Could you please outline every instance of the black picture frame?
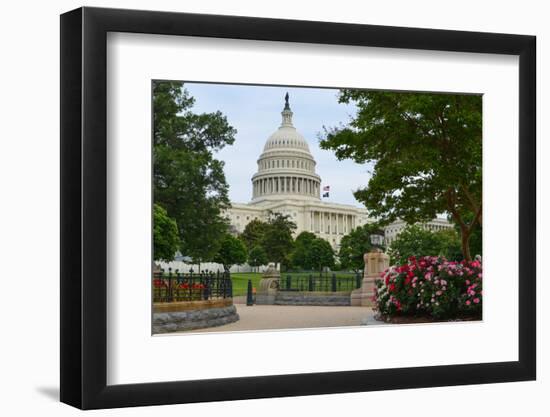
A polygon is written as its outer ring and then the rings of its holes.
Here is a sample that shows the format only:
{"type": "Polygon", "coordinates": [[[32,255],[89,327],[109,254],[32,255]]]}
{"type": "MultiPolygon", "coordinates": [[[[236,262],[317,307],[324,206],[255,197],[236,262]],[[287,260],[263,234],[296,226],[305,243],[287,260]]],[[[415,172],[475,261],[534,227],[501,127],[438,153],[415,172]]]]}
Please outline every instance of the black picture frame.
{"type": "Polygon", "coordinates": [[[61,341],[61,401],[79,408],[88,409],[322,394],[534,380],[536,376],[536,160],[536,38],[532,36],[335,23],[163,12],[95,8],[84,7],[61,15],[61,341]],[[106,42],[108,32],[120,32],[328,44],[514,55],[519,56],[519,260],[519,361],[507,362],[265,376],[107,386],[107,285],[106,281],[107,207],[107,177],[106,42]]]}

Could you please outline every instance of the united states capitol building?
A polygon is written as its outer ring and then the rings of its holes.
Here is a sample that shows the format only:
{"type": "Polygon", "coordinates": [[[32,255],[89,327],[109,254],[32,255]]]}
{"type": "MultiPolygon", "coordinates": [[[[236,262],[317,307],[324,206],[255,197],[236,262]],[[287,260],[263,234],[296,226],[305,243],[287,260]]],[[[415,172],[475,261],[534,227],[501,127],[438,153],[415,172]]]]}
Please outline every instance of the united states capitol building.
{"type": "MultiPolygon", "coordinates": [[[[234,233],[242,233],[249,222],[255,219],[266,221],[271,211],[289,216],[296,226],[295,236],[307,230],[328,241],[337,250],[343,237],[357,227],[372,222],[376,219],[370,218],[366,209],[350,205],[321,201],[322,179],[316,169],[316,162],[311,153],[307,141],[297,130],[293,124],[293,113],[290,107],[287,93],[280,127],[267,139],[263,151],[257,161],[257,172],[252,175],[252,200],[246,204],[233,202],[226,214],[234,233]]],[[[407,224],[401,221],[397,221],[385,227],[386,244],[390,244],[407,224]]],[[[453,227],[447,220],[438,218],[422,226],[435,231],[453,227]]]]}

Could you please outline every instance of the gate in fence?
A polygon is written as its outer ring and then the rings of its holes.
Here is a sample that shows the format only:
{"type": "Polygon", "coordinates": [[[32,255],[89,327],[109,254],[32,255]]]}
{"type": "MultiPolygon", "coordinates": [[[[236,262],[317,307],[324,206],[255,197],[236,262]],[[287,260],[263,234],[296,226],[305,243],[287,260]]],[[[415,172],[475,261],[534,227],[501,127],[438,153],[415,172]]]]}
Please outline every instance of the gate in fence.
{"type": "Polygon", "coordinates": [[[333,292],[352,291],[361,287],[362,277],[360,273],[352,274],[339,274],[333,273],[330,275],[301,274],[288,274],[280,278],[279,285],[279,291],[320,292],[333,292]]]}

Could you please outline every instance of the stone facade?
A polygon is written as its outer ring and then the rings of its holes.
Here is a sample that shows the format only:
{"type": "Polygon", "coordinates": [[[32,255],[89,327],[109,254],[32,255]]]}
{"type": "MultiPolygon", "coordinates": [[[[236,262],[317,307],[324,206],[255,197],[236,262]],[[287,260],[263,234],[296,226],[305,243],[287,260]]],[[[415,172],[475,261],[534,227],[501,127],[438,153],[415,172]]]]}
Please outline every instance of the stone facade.
{"type": "MultiPolygon", "coordinates": [[[[396,239],[399,234],[408,224],[401,220],[398,220],[385,227],[385,240],[387,245],[389,245],[396,239]]],[[[453,225],[445,219],[437,218],[429,222],[419,225],[424,229],[432,231],[439,231],[453,228],[453,225]]]]}
{"type": "Polygon", "coordinates": [[[356,227],[372,222],[368,217],[366,210],[349,205],[327,203],[320,201],[314,201],[294,199],[282,199],[282,200],[266,202],[262,204],[245,204],[233,203],[228,215],[232,230],[237,233],[242,233],[249,222],[255,219],[266,221],[270,211],[288,215],[297,226],[295,233],[297,235],[304,231],[309,231],[331,243],[332,247],[337,249],[343,236],[349,233],[356,227]]]}
{"type": "Polygon", "coordinates": [[[312,306],[351,306],[350,292],[306,292],[284,291],[279,291],[276,295],[273,304],[278,305],[312,306]]]}
{"type": "Polygon", "coordinates": [[[365,263],[362,283],[361,287],[351,292],[351,306],[367,306],[372,307],[374,303],[373,299],[375,287],[375,281],[380,278],[380,274],[389,267],[389,256],[380,250],[376,249],[368,253],[365,253],[363,258],[365,263]]]}
{"type": "Polygon", "coordinates": [[[234,305],[223,307],[171,312],[153,313],[153,334],[168,333],[182,331],[186,331],[219,326],[235,322],[239,320],[239,316],[234,305]]]}

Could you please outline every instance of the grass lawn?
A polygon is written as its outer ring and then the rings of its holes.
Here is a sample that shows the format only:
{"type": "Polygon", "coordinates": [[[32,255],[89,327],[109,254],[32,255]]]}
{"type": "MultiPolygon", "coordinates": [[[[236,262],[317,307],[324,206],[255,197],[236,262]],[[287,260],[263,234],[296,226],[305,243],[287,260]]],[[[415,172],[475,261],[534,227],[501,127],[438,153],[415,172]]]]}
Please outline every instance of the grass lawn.
{"type": "Polygon", "coordinates": [[[252,286],[259,290],[259,283],[261,279],[262,275],[261,273],[231,273],[231,277],[233,285],[233,296],[239,296],[246,295],[247,293],[248,280],[251,279],[252,281],[252,286]]]}

